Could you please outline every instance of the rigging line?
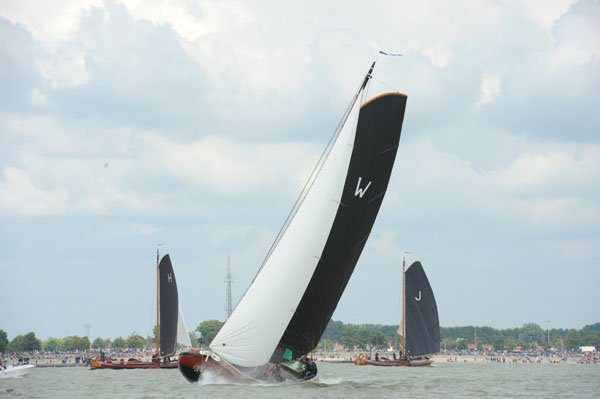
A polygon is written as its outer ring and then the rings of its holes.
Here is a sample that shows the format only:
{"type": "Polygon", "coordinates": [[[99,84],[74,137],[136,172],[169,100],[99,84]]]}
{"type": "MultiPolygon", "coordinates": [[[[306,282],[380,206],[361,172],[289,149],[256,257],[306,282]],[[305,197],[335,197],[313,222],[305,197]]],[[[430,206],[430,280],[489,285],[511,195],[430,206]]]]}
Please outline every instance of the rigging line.
{"type": "MultiPolygon", "coordinates": [[[[364,79],[353,97],[342,118],[336,127],[318,161],[290,211],[285,219],[284,223],[268,251],[252,281],[236,305],[236,307],[241,303],[248,290],[257,277],[268,260],[285,232],[291,223],[296,214],[314,183],[338,137],[344,124],[349,116],[355,103],[363,90],[365,85],[364,79]]],[[[374,61],[366,77],[367,83],[372,77],[372,73],[375,65],[374,61]]]]}
{"type": "Polygon", "coordinates": [[[347,119],[356,100],[357,95],[356,94],[351,103],[327,144],[325,148],[301,191],[288,215],[285,220],[283,225],[277,235],[261,265],[259,272],[267,261],[299,209],[315,181],[318,174],[321,170],[330,152],[338,138],[344,123],[347,119]]]}
{"type": "Polygon", "coordinates": [[[365,88],[362,94],[360,102],[361,106],[364,104],[365,100],[365,98],[369,98],[368,95],[371,85],[369,79],[369,81],[365,87],[365,88]]]}
{"type": "Polygon", "coordinates": [[[345,112],[343,117],[338,124],[333,134],[328,142],[317,163],[313,169],[299,196],[293,206],[277,236],[261,265],[260,271],[270,256],[296,214],[314,183],[318,174],[321,170],[333,147],[338,138],[343,126],[347,119],[362,89],[359,88],[345,112]]]}
{"type": "Polygon", "coordinates": [[[397,88],[393,87],[390,85],[386,83],[381,80],[374,77],[372,79],[376,80],[376,81],[392,90],[395,92],[399,92],[399,90],[397,88]]]}

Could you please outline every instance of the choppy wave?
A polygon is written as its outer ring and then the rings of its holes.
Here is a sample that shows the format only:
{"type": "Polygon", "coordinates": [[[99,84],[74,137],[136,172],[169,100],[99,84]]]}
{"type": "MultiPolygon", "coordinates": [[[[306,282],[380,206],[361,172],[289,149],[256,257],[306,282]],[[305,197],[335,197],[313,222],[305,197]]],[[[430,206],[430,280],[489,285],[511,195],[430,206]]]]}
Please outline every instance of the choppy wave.
{"type": "Polygon", "coordinates": [[[123,399],[140,398],[199,398],[203,397],[233,399],[259,398],[272,399],[285,398],[338,399],[397,398],[413,398],[417,397],[446,399],[463,398],[546,398],[550,397],[571,398],[596,398],[600,388],[600,365],[490,365],[448,364],[433,368],[414,369],[406,368],[372,368],[341,364],[319,364],[319,381],[307,381],[297,384],[263,384],[249,385],[233,384],[213,376],[207,376],[198,384],[189,384],[177,370],[104,370],[92,371],[82,368],[35,369],[27,377],[0,381],[0,398],[35,398],[62,399],[72,397],[123,399]]]}

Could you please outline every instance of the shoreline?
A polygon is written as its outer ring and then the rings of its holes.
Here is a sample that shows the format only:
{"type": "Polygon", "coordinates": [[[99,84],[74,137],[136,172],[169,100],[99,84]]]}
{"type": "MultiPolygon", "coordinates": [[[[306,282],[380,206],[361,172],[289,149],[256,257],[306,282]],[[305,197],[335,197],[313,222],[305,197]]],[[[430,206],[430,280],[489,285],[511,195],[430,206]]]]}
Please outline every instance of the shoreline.
{"type": "MultiPolygon", "coordinates": [[[[571,352],[553,353],[516,353],[512,352],[504,353],[491,352],[487,353],[439,353],[428,356],[434,363],[441,364],[563,364],[600,364],[600,354],[596,352],[585,355],[571,352]]],[[[42,368],[87,367],[86,360],[99,354],[92,352],[76,352],[74,353],[55,353],[51,354],[39,353],[28,356],[29,364],[42,368]]],[[[352,364],[357,357],[369,353],[356,351],[352,352],[329,352],[317,351],[310,355],[316,362],[331,363],[339,363],[352,364]]],[[[135,358],[141,361],[151,361],[151,356],[148,351],[130,351],[119,352],[107,351],[106,354],[117,360],[123,359],[126,363],[129,358],[135,358]]],[[[7,364],[18,364],[19,356],[12,356],[4,359],[7,364]]],[[[391,357],[388,352],[381,352],[381,358],[391,357]]],[[[370,353],[373,358],[374,353],[370,353]]]]}
{"type": "MultiPolygon", "coordinates": [[[[600,365],[600,355],[596,354],[592,355],[578,356],[568,355],[564,356],[554,355],[529,355],[525,354],[521,355],[512,353],[508,354],[438,354],[428,356],[434,363],[441,364],[522,364],[595,364],[600,365]]],[[[353,363],[356,358],[365,352],[339,353],[328,353],[318,352],[313,354],[313,359],[318,362],[329,363],[353,363]]]]}

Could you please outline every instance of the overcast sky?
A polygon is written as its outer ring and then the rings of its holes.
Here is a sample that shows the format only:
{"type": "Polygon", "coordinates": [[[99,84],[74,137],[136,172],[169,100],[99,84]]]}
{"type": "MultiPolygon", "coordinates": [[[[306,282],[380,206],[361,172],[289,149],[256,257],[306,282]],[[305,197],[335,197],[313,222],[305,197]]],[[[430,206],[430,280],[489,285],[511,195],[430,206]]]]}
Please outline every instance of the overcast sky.
{"type": "Polygon", "coordinates": [[[579,327],[600,321],[600,5],[599,1],[546,0],[514,1],[346,1],[283,2],[217,1],[44,1],[2,0],[0,9],[0,326],[10,337],[33,330],[41,337],[84,334],[84,323],[92,324],[91,337],[150,333],[154,322],[155,251],[170,252],[178,281],[181,308],[191,329],[204,319],[224,319],[225,288],[223,283],[227,254],[231,254],[234,303],[242,297],[312,168],[379,49],[404,53],[403,57],[380,58],[372,84],[373,92],[391,88],[409,96],[400,146],[388,192],[367,245],[333,318],[347,322],[394,324],[399,321],[400,274],[403,250],[422,262],[434,287],[442,326],[474,324],[506,328],[532,321],[546,327],[579,327]]]}

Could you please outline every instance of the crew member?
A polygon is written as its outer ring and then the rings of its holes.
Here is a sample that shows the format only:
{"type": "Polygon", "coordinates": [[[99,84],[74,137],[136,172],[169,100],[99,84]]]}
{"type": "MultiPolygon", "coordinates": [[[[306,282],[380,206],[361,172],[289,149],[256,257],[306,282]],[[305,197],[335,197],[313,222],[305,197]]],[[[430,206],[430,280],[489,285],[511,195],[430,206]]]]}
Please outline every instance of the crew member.
{"type": "Polygon", "coordinates": [[[304,378],[307,379],[314,378],[312,377],[316,376],[318,371],[316,363],[311,359],[305,358],[303,359],[304,361],[306,373],[304,378]]]}

